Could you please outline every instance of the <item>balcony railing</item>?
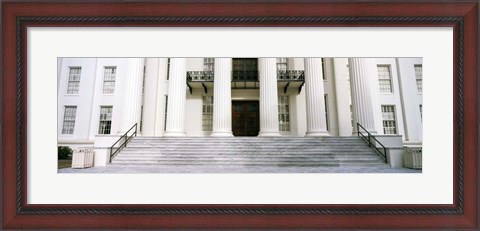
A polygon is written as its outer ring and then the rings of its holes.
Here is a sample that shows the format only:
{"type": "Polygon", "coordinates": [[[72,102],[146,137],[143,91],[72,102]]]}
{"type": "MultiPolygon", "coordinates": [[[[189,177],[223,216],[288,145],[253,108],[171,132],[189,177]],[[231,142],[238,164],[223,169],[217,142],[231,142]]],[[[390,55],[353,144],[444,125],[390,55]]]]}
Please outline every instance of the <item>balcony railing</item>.
{"type": "Polygon", "coordinates": [[[277,81],[304,81],[305,78],[304,71],[300,70],[286,70],[284,71],[277,71],[277,81]]]}
{"type": "MultiPolygon", "coordinates": [[[[232,73],[232,81],[237,82],[258,82],[259,72],[255,70],[247,71],[243,71],[234,70],[232,73]]],[[[284,71],[277,71],[277,81],[304,81],[305,77],[303,70],[288,70],[284,71]]],[[[187,71],[187,81],[194,82],[205,82],[214,81],[214,71],[187,71]]]]}
{"type": "Polygon", "coordinates": [[[214,72],[212,71],[187,71],[187,81],[200,81],[198,82],[207,81],[214,81],[214,72]]]}
{"type": "Polygon", "coordinates": [[[255,70],[245,71],[234,70],[233,72],[232,70],[232,81],[237,82],[258,82],[258,78],[259,72],[255,70]]]}

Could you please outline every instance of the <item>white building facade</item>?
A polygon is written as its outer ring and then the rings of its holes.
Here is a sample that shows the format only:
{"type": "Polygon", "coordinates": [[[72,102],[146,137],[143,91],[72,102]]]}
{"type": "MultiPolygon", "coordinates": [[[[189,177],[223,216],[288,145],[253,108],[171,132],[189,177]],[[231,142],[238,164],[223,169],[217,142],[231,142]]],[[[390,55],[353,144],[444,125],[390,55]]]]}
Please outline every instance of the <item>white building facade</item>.
{"type": "Polygon", "coordinates": [[[92,146],[98,137],[123,134],[137,123],[138,135],[158,137],[224,137],[247,136],[271,137],[286,136],[302,137],[329,136],[357,136],[357,122],[374,135],[402,135],[404,145],[422,145],[422,58],[417,58],[59,58],[58,66],[58,146],[92,146]]]}

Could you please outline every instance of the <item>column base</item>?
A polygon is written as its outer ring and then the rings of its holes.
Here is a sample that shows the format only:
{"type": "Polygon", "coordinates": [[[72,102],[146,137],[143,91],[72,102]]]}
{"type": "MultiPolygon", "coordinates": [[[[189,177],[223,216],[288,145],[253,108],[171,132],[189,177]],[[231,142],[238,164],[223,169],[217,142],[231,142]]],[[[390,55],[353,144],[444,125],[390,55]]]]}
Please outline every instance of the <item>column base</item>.
{"type": "Polygon", "coordinates": [[[306,132],[305,137],[319,137],[332,136],[326,131],[317,131],[313,132],[306,132]]]}
{"type": "Polygon", "coordinates": [[[162,135],[165,137],[186,137],[186,133],[184,132],[166,132],[162,135]]]}
{"type": "Polygon", "coordinates": [[[234,137],[232,132],[226,132],[218,131],[216,132],[212,132],[210,136],[213,137],[234,137]]]}
{"type": "Polygon", "coordinates": [[[264,132],[260,131],[258,136],[256,137],[281,137],[281,134],[278,132],[264,132]]]}

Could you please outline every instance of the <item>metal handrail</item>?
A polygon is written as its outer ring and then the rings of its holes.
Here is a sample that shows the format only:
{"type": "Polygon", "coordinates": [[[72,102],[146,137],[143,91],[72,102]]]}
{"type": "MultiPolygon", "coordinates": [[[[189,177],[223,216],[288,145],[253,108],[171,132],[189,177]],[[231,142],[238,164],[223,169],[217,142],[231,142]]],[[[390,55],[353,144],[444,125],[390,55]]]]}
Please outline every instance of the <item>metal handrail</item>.
{"type": "Polygon", "coordinates": [[[122,148],[127,146],[127,142],[131,140],[135,134],[135,138],[137,134],[137,123],[135,123],[131,128],[114,143],[110,148],[110,158],[109,162],[110,164],[113,158],[122,148]],[[123,138],[124,142],[120,144],[114,152],[113,149],[114,149],[116,144],[120,142],[123,138]],[[128,133],[134,128],[135,128],[135,131],[129,136],[128,137],[128,133]]]}
{"type": "Polygon", "coordinates": [[[357,124],[357,135],[362,137],[368,143],[369,147],[373,147],[377,152],[379,154],[385,159],[385,163],[388,163],[387,156],[387,154],[385,146],[381,143],[369,132],[362,126],[358,123],[357,124]],[[383,154],[379,149],[372,141],[371,142],[372,137],[383,149],[383,154]],[[361,128],[366,132],[368,136],[366,136],[362,133],[361,133],[359,128],[361,128]]]}

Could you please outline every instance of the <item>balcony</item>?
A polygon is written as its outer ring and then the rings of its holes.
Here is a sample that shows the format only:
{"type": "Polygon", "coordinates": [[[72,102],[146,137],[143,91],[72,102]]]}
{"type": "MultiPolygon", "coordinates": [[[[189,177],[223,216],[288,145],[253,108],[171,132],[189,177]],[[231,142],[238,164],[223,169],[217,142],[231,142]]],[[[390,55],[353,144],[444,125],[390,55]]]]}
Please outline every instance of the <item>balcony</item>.
{"type": "MultiPolygon", "coordinates": [[[[233,70],[232,73],[231,82],[232,89],[259,89],[259,72],[256,70],[233,70]]],[[[305,78],[303,70],[286,70],[284,71],[277,71],[277,76],[278,86],[284,89],[285,94],[289,88],[297,88],[299,94],[303,86],[305,78]]],[[[187,71],[187,85],[189,88],[191,94],[194,88],[203,88],[205,93],[207,93],[209,88],[213,88],[214,76],[214,71],[187,71]]]]}
{"type": "Polygon", "coordinates": [[[283,71],[277,71],[277,81],[304,81],[305,78],[303,70],[287,70],[283,71]]]}
{"type": "Polygon", "coordinates": [[[280,71],[277,71],[277,77],[278,87],[280,87],[284,89],[284,94],[287,93],[288,89],[295,88],[293,89],[298,89],[298,94],[300,93],[305,81],[305,77],[304,72],[303,70],[284,70],[280,71]]]}
{"type": "Polygon", "coordinates": [[[203,89],[206,95],[208,92],[208,88],[213,88],[214,75],[214,71],[187,71],[187,76],[186,74],[187,80],[187,85],[191,95],[193,92],[193,88],[203,88],[203,89]]]}
{"type": "Polygon", "coordinates": [[[187,71],[187,81],[198,82],[203,82],[201,81],[208,82],[213,82],[214,80],[214,71],[187,71]]]}

